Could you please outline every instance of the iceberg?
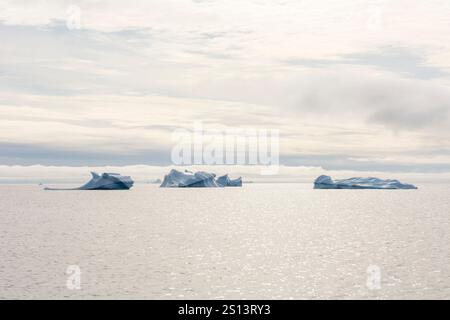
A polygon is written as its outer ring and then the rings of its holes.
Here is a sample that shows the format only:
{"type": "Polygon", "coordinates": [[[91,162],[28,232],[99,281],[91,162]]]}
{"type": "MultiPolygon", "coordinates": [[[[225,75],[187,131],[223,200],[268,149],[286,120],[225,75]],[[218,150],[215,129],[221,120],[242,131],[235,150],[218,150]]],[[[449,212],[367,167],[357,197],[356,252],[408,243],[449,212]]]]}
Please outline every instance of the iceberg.
{"type": "Polygon", "coordinates": [[[160,187],[167,188],[174,187],[178,187],[182,188],[187,187],[191,188],[194,187],[202,187],[200,188],[210,187],[214,188],[219,187],[238,186],[242,186],[242,182],[240,178],[233,180],[229,179],[228,175],[226,175],[217,179],[215,174],[201,171],[195,173],[185,170],[185,172],[181,172],[177,170],[173,169],[165,176],[163,181],[160,187]]]}
{"type": "Polygon", "coordinates": [[[169,174],[165,176],[163,181],[160,187],[220,187],[215,180],[215,174],[204,172],[199,172],[193,173],[189,171],[182,172],[172,169],[169,174]]]}
{"type": "Polygon", "coordinates": [[[230,179],[228,175],[229,174],[227,174],[216,179],[217,183],[224,187],[241,187],[242,185],[242,178],[240,177],[236,179],[230,179]]]}
{"type": "Polygon", "coordinates": [[[415,185],[401,183],[400,181],[388,179],[384,180],[377,178],[371,177],[367,178],[363,178],[359,177],[346,179],[337,180],[333,180],[330,176],[322,175],[315,180],[314,185],[314,189],[417,189],[415,185]]]}
{"type": "Polygon", "coordinates": [[[162,183],[161,179],[152,179],[154,180],[150,180],[149,183],[150,184],[161,184],[162,183]]]}
{"type": "Polygon", "coordinates": [[[69,189],[65,189],[45,188],[45,190],[129,190],[133,186],[134,182],[129,176],[123,176],[117,173],[104,173],[101,175],[91,171],[92,179],[84,185],[78,188],[69,189]]]}

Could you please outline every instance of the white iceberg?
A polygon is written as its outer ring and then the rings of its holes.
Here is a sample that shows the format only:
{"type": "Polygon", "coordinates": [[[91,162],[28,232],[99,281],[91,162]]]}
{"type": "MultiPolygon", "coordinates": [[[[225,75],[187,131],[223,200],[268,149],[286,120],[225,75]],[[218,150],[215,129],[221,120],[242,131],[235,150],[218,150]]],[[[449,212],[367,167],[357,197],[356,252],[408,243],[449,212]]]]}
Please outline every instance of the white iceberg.
{"type": "Polygon", "coordinates": [[[160,187],[166,188],[169,187],[182,187],[180,188],[189,187],[220,187],[237,186],[241,186],[242,184],[241,178],[234,180],[230,180],[227,175],[220,178],[216,180],[216,176],[214,173],[202,172],[202,171],[193,173],[189,171],[181,172],[177,170],[172,169],[169,174],[165,176],[163,181],[160,187]]]}
{"type": "Polygon", "coordinates": [[[45,188],[45,190],[128,190],[133,186],[134,182],[129,176],[123,176],[117,173],[104,173],[100,175],[94,172],[91,172],[92,178],[89,182],[82,186],[78,188],[69,189],[65,189],[45,188]]]}
{"type": "Polygon", "coordinates": [[[217,178],[216,182],[222,186],[225,187],[241,187],[242,185],[242,178],[240,177],[236,179],[230,179],[227,173],[226,175],[225,175],[218,178],[217,178]]]}
{"type": "Polygon", "coordinates": [[[330,176],[322,175],[317,178],[314,183],[314,188],[317,189],[417,189],[415,185],[401,183],[400,181],[388,179],[384,180],[377,178],[372,177],[366,178],[360,178],[360,177],[345,179],[337,180],[333,180],[330,176]]]}

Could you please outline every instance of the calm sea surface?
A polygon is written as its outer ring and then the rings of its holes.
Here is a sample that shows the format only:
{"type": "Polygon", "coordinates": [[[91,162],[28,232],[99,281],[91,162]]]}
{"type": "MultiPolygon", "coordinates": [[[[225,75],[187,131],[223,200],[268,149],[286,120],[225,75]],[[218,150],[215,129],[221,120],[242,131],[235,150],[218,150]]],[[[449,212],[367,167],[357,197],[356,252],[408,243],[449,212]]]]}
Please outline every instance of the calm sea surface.
{"type": "Polygon", "coordinates": [[[214,189],[161,189],[154,185],[138,185],[130,191],[45,191],[39,186],[0,185],[0,298],[112,298],[186,299],[221,298],[239,299],[396,298],[450,298],[450,187],[446,185],[419,185],[419,190],[384,191],[380,190],[312,190],[311,185],[295,184],[251,184],[240,188],[214,189]],[[79,291],[69,289],[67,267],[77,265],[81,271],[79,291]]]}

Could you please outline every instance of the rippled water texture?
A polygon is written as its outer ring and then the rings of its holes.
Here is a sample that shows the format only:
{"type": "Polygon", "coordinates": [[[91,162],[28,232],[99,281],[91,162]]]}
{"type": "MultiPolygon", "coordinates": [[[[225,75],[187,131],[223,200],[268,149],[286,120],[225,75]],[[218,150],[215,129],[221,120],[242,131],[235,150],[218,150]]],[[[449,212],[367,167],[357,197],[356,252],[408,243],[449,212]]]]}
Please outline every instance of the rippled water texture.
{"type": "Polygon", "coordinates": [[[312,185],[292,184],[253,184],[239,188],[217,189],[161,189],[153,185],[138,185],[130,191],[44,191],[38,186],[0,186],[0,298],[148,298],[152,299],[247,298],[289,299],[320,298],[450,298],[450,206],[449,187],[441,185],[419,185],[420,190],[311,190],[312,185]],[[81,271],[81,290],[69,290],[66,284],[69,275],[65,274],[69,265],[78,265],[81,271]]]}

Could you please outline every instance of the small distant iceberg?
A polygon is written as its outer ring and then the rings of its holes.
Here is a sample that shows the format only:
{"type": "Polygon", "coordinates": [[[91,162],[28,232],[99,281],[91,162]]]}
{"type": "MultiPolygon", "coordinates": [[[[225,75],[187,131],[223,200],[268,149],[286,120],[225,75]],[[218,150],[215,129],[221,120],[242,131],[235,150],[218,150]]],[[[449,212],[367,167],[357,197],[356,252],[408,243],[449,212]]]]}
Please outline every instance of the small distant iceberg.
{"type": "Polygon", "coordinates": [[[230,179],[228,175],[228,174],[225,175],[218,178],[217,178],[216,182],[222,186],[225,187],[242,187],[242,178],[240,177],[236,179],[230,179]]]}
{"type": "Polygon", "coordinates": [[[226,175],[217,179],[215,174],[201,171],[195,173],[185,170],[185,172],[181,172],[177,170],[173,169],[165,176],[163,181],[160,187],[165,188],[175,187],[184,188],[212,188],[234,186],[242,186],[241,178],[236,179],[232,180],[226,175]]]}
{"type": "Polygon", "coordinates": [[[314,189],[417,189],[417,187],[411,184],[404,184],[397,180],[392,180],[390,179],[384,180],[377,178],[372,177],[366,178],[359,178],[361,177],[345,179],[337,180],[333,180],[330,176],[322,175],[315,180],[314,185],[314,189]]]}
{"type": "Polygon", "coordinates": [[[117,173],[104,173],[101,175],[91,171],[92,179],[84,185],[78,188],[69,189],[65,189],[45,188],[45,190],[129,190],[133,186],[134,182],[129,176],[123,176],[117,173]]]}

